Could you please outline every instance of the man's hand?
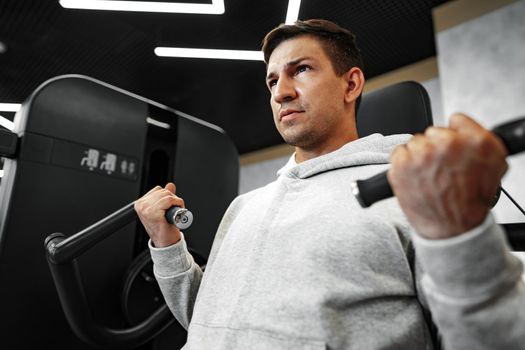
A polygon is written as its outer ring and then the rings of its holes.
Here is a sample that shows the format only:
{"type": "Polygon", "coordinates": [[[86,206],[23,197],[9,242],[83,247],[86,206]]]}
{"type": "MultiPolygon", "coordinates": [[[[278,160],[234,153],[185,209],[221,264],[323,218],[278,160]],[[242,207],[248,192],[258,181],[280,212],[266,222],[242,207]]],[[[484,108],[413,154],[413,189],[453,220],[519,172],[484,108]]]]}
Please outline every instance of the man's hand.
{"type": "Polygon", "coordinates": [[[182,238],[179,230],[175,225],[168,223],[165,217],[166,210],[173,206],[178,206],[184,209],[184,201],[175,195],[176,191],[176,186],[172,183],[168,183],[164,188],[157,186],[151,190],[141,198],[135,201],[134,207],[137,214],[152,242],[155,247],[160,248],[174,244],[182,238]]]}
{"type": "Polygon", "coordinates": [[[451,116],[449,128],[429,127],[423,135],[417,134],[405,145],[397,147],[392,154],[391,159],[392,166],[388,173],[388,179],[397,198],[410,223],[419,234],[428,239],[438,239],[456,236],[477,226],[483,222],[498,191],[502,178],[508,167],[505,159],[507,152],[502,142],[493,134],[465,115],[458,114],[451,116]]]}

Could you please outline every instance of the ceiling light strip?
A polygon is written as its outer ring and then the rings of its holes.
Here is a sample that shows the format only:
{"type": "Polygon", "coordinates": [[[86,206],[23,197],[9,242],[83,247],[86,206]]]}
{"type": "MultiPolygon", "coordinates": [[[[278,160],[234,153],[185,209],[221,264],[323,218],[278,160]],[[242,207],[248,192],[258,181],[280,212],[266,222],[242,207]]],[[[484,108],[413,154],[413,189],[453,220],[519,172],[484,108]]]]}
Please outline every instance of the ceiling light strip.
{"type": "Polygon", "coordinates": [[[172,2],[157,2],[135,1],[123,1],[101,0],[60,0],[59,2],[62,7],[72,9],[106,10],[120,11],[141,12],[179,13],[212,14],[223,15],[225,11],[224,0],[213,0],[211,4],[182,3],[172,2]]]}
{"type": "Polygon", "coordinates": [[[226,59],[241,60],[250,60],[263,61],[263,54],[261,51],[239,50],[206,49],[185,48],[169,47],[157,47],[154,51],[157,56],[166,57],[175,57],[198,58],[226,59]]]}
{"type": "Polygon", "coordinates": [[[20,109],[21,105],[22,104],[8,103],[0,103],[0,111],[7,112],[16,112],[20,109]]]}
{"type": "MultiPolygon", "coordinates": [[[[265,60],[261,51],[235,50],[203,49],[168,47],[157,47],[154,51],[157,56],[166,57],[204,58],[219,59],[250,60],[261,61],[265,60]]],[[[298,18],[301,2],[301,0],[289,0],[288,5],[285,24],[293,24],[298,18]]]]}
{"type": "Polygon", "coordinates": [[[301,2],[301,0],[289,0],[285,23],[286,24],[292,24],[296,22],[298,18],[301,2]]]}

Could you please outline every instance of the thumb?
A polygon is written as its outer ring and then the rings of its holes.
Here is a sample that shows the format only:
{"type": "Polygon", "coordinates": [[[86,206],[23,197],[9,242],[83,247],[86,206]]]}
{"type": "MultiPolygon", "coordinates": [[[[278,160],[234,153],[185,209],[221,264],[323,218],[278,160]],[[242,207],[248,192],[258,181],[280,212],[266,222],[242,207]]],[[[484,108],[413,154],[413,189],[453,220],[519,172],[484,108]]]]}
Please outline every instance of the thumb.
{"type": "Polygon", "coordinates": [[[464,114],[460,113],[455,113],[450,117],[449,122],[449,128],[455,131],[460,131],[458,132],[465,131],[469,132],[472,131],[480,131],[486,129],[482,125],[477,122],[472,118],[464,114]]]}
{"type": "Polygon", "coordinates": [[[166,189],[173,193],[174,195],[176,191],[176,185],[174,183],[170,182],[166,184],[165,189],[166,189]]]}

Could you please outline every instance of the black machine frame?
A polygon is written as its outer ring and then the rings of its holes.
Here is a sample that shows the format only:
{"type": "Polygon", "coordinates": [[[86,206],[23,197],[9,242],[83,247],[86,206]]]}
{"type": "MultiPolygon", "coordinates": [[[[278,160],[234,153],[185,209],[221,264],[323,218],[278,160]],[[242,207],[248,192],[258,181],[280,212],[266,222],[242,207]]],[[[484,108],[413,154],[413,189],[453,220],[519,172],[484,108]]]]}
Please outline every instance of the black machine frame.
{"type": "MultiPolygon", "coordinates": [[[[147,236],[135,216],[130,204],[153,186],[173,181],[198,219],[187,230],[189,247],[197,260],[206,260],[218,225],[226,208],[238,192],[239,161],[237,149],[222,129],[199,119],[90,77],[78,75],[64,75],[46,81],[28,97],[15,117],[15,133],[2,132],[0,153],[4,158],[4,176],[0,183],[0,304],[3,316],[0,322],[0,337],[5,348],[37,348],[43,345],[59,348],[94,349],[104,345],[98,339],[101,329],[115,330],[117,341],[111,343],[110,348],[118,347],[120,330],[130,328],[131,338],[123,346],[143,349],[158,348],[164,343],[181,344],[185,342],[185,332],[166,309],[160,313],[167,322],[154,331],[155,335],[147,344],[133,340],[141,334],[137,327],[162,305],[162,298],[148,271],[133,272],[130,268],[149,268],[141,261],[146,249],[147,236]],[[90,320],[101,327],[93,331],[92,341],[82,337],[68,320],[50,270],[42,244],[50,234],[61,232],[66,241],[93,224],[123,208],[128,210],[114,231],[81,252],[75,250],[73,267],[68,271],[82,291],[70,301],[78,307],[85,301],[90,320]],[[129,281],[129,276],[136,276],[136,281],[129,281]],[[128,305],[121,305],[124,298],[128,305]]],[[[56,264],[59,271],[66,271],[68,264],[63,262],[56,264]]]]}

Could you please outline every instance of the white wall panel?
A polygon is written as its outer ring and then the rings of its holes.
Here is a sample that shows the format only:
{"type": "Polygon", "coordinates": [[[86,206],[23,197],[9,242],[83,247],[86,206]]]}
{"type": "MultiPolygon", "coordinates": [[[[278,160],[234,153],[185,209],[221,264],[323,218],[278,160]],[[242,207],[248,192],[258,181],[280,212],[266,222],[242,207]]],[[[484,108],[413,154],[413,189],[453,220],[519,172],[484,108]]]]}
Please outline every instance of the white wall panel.
{"type": "MultiPolygon", "coordinates": [[[[437,34],[438,64],[444,113],[446,119],[453,113],[459,111],[466,113],[477,119],[483,125],[489,128],[519,116],[525,116],[525,20],[525,1],[519,1],[441,32],[437,34]]],[[[510,168],[503,181],[503,186],[521,205],[525,204],[525,156],[519,155],[509,158],[510,168]]],[[[525,217],[503,197],[494,210],[497,222],[523,222],[525,217]]]]}

